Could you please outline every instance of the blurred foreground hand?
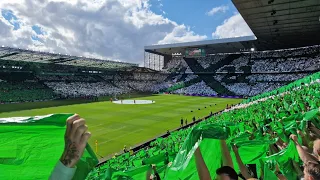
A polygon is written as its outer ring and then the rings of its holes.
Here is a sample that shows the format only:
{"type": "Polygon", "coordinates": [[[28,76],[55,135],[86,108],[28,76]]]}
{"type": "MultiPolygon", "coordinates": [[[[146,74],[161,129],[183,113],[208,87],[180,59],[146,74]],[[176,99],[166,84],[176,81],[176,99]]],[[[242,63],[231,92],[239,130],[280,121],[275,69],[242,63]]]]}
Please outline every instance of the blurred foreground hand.
{"type": "Polygon", "coordinates": [[[80,118],[80,116],[76,114],[67,119],[66,123],[67,125],[65,135],[64,137],[65,141],[65,146],[64,151],[60,159],[61,163],[62,163],[67,167],[71,168],[75,167],[75,166],[81,157],[83,153],[86,146],[87,142],[91,135],[91,133],[87,131],[88,127],[85,123],[85,119],[80,118]]]}

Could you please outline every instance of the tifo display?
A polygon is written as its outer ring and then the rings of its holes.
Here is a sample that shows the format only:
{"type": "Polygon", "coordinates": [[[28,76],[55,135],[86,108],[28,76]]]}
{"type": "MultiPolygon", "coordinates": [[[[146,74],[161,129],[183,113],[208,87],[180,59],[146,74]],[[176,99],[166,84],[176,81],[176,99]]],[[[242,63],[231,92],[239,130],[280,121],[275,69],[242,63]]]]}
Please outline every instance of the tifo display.
{"type": "MultiPolygon", "coordinates": [[[[45,63],[16,61],[7,59],[0,61],[0,69],[2,68],[6,71],[16,67],[21,68],[22,74],[18,73],[7,73],[1,72],[0,81],[0,103],[4,104],[6,103],[29,102],[59,99],[82,98],[88,98],[92,99],[103,96],[116,97],[123,95],[135,93],[166,93],[188,95],[211,96],[235,96],[248,97],[257,95],[284,86],[293,81],[297,80],[320,70],[318,61],[320,56],[320,46],[315,46],[273,51],[259,51],[239,53],[218,54],[214,54],[204,57],[186,58],[180,57],[171,59],[163,68],[161,73],[144,68],[140,68],[129,64],[122,65],[128,69],[110,72],[106,69],[104,73],[96,73],[80,74],[78,68],[66,67],[60,64],[52,64],[49,66],[45,63]],[[58,73],[50,73],[58,69],[58,73]]],[[[87,60],[87,64],[94,64],[97,62],[87,60]]],[[[10,48],[9,55],[12,50],[10,48]]]]}
{"type": "Polygon", "coordinates": [[[37,61],[31,61],[37,52],[1,47],[0,74],[0,128],[2,133],[0,153],[0,172],[0,179],[14,179],[21,177],[28,179],[108,179],[116,180],[123,179],[185,179],[183,180],[224,178],[235,179],[283,179],[291,180],[303,178],[310,180],[320,178],[319,151],[320,135],[320,78],[319,67],[320,46],[313,46],[278,50],[211,54],[203,56],[204,51],[197,49],[189,57],[176,56],[166,61],[160,72],[128,63],[102,62],[100,69],[95,59],[74,60],[78,58],[54,63],[49,60],[53,55],[37,54],[43,57],[37,61]],[[20,61],[11,58],[13,50],[16,56],[29,56],[20,61]]]}
{"type": "Polygon", "coordinates": [[[320,180],[320,0],[206,0],[199,1],[139,0],[1,0],[0,6],[0,180],[223,180],[320,180]]]}
{"type": "MultiPolygon", "coordinates": [[[[310,155],[313,149],[319,151],[320,108],[320,72],[311,76],[295,82],[272,92],[263,94],[245,101],[206,120],[191,128],[171,133],[165,138],[160,138],[151,143],[149,147],[133,153],[129,152],[114,157],[91,172],[88,179],[98,179],[103,176],[112,179],[126,178],[143,179],[150,169],[150,164],[156,164],[154,172],[164,179],[197,179],[199,175],[213,178],[217,177],[216,170],[222,166],[234,168],[236,177],[238,172],[247,179],[252,178],[276,179],[280,177],[287,179],[296,179],[304,175],[299,166],[304,163],[317,163],[319,157],[317,153],[310,155]]],[[[305,168],[310,168],[307,173],[316,173],[316,169],[305,164],[305,168]]],[[[320,177],[320,173],[313,176],[320,177]]]]}

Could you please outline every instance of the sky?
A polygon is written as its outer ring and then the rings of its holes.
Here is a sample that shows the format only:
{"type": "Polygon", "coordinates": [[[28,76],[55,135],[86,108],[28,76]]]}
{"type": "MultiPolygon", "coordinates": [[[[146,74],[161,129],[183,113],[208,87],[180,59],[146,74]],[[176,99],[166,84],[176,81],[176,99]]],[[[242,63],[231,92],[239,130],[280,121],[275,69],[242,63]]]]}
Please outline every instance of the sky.
{"type": "Polygon", "coordinates": [[[196,41],[252,35],[254,35],[230,0],[67,0],[0,0],[0,46],[6,46],[39,51],[50,52],[72,55],[98,58],[143,64],[143,53],[145,45],[162,44],[196,41]]]}

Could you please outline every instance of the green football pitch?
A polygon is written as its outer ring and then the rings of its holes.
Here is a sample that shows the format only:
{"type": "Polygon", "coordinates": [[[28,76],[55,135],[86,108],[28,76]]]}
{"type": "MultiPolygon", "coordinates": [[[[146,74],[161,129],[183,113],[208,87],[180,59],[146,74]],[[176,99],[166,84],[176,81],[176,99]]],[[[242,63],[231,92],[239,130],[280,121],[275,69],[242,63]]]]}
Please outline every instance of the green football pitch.
{"type": "Polygon", "coordinates": [[[99,157],[105,157],[114,153],[121,151],[124,146],[131,147],[143,143],[164,133],[168,130],[173,130],[179,127],[181,118],[187,119],[189,123],[192,122],[192,117],[201,118],[207,116],[212,111],[213,113],[224,109],[227,104],[238,104],[242,99],[228,99],[220,98],[198,97],[174,95],[151,95],[153,96],[148,96],[136,98],[134,99],[149,100],[155,100],[154,104],[137,105],[115,104],[108,101],[87,103],[37,109],[16,111],[5,113],[0,113],[0,117],[10,117],[43,115],[55,113],[76,113],[85,118],[90,131],[92,134],[89,143],[95,150],[95,141],[98,140],[98,153],[99,157]]]}

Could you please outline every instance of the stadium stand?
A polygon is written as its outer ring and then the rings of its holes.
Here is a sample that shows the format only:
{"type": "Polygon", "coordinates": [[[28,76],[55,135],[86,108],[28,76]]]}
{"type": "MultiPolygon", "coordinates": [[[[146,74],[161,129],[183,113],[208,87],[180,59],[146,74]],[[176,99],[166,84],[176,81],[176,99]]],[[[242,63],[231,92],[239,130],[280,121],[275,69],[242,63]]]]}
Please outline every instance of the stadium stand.
{"type": "Polygon", "coordinates": [[[191,86],[186,87],[173,91],[173,93],[178,94],[195,95],[217,95],[217,93],[211,89],[211,88],[206,85],[204,81],[203,81],[196,83],[191,85],[191,86]]]}
{"type": "MultiPolygon", "coordinates": [[[[52,65],[53,64],[57,65],[57,67],[64,67],[60,65],[68,65],[84,67],[91,67],[105,69],[116,69],[136,67],[139,66],[136,64],[106,60],[96,59],[92,58],[80,57],[65,55],[49,53],[40,52],[28,50],[24,50],[15,48],[7,47],[1,47],[0,50],[0,55],[2,60],[14,61],[25,62],[35,62],[39,63],[52,65]]],[[[66,67],[70,67],[68,66],[63,66],[66,67]]]]}
{"type": "MultiPolygon", "coordinates": [[[[259,51],[238,53],[220,54],[216,54],[198,58],[195,59],[204,70],[217,70],[212,72],[245,72],[245,68],[250,68],[250,73],[281,72],[291,72],[310,71],[319,69],[318,61],[320,56],[319,53],[320,48],[317,44],[316,46],[289,49],[269,51],[259,51]],[[220,63],[224,63],[219,67],[220,63]]],[[[178,64],[176,62],[175,66],[182,66],[186,68],[189,64],[182,63],[178,64]]],[[[204,71],[193,65],[194,72],[202,72],[204,71]]],[[[177,69],[174,65],[173,68],[177,69]]]]}
{"type": "Polygon", "coordinates": [[[38,83],[32,82],[7,82],[3,81],[1,82],[0,83],[0,103],[22,102],[30,102],[48,100],[54,99],[56,96],[51,89],[45,86],[38,83]]]}
{"type": "MultiPolygon", "coordinates": [[[[246,100],[241,103],[211,117],[189,128],[170,133],[167,137],[158,139],[151,143],[148,147],[134,151],[129,149],[126,153],[115,156],[95,169],[89,174],[88,179],[99,179],[107,177],[130,177],[140,179],[146,176],[151,164],[155,164],[160,177],[175,177],[186,178],[188,174],[192,177],[197,176],[196,164],[193,158],[189,159],[197,147],[196,142],[204,141],[200,144],[202,156],[206,161],[208,167],[218,167],[219,163],[207,161],[214,155],[205,149],[220,149],[216,139],[226,139],[228,146],[237,145],[242,161],[246,164],[257,164],[257,169],[249,169],[256,172],[263,169],[256,159],[257,158],[270,168],[274,162],[279,165],[270,169],[264,169],[264,177],[271,180],[281,172],[288,179],[294,179],[302,176],[301,170],[294,168],[290,165],[285,163],[300,164],[304,159],[296,159],[300,154],[295,150],[295,146],[299,149],[299,143],[312,150],[312,143],[315,137],[320,138],[318,131],[319,127],[318,109],[320,101],[320,74],[317,73],[275,90],[272,90],[277,87],[266,88],[266,84],[260,83],[266,89],[271,91],[246,100]],[[289,135],[295,132],[299,129],[298,138],[307,140],[299,141],[289,140],[289,135]],[[308,139],[305,134],[300,132],[306,132],[314,135],[308,139]],[[244,155],[244,151],[249,149],[252,156],[244,155]],[[271,151],[267,150],[270,145],[276,148],[271,151]],[[177,175],[177,169],[183,173],[177,175]],[[275,157],[283,157],[284,161],[275,157]],[[277,139],[272,139],[277,133],[277,139]],[[216,132],[209,131],[213,128],[216,132]],[[281,156],[285,152],[286,156],[281,156]]],[[[3,77],[0,83],[1,95],[1,102],[19,102],[51,99],[56,97],[55,93],[67,97],[74,97],[91,95],[99,96],[128,91],[132,91],[133,87],[142,91],[151,90],[143,88],[152,82],[156,85],[163,80],[163,76],[143,77],[136,75],[134,79],[125,81],[130,75],[121,73],[114,75],[112,79],[117,79],[119,83],[114,84],[103,79],[109,76],[90,75],[91,78],[79,76],[71,76],[67,78],[61,78],[62,75],[37,75],[29,74],[24,77],[12,75],[3,77]],[[159,81],[154,80],[159,77],[159,81]],[[140,78],[144,80],[138,82],[140,78]],[[6,93],[11,95],[2,95],[6,93]]],[[[217,94],[211,89],[205,89],[208,87],[205,82],[201,80],[199,75],[187,74],[189,75],[179,75],[174,77],[175,82],[183,82],[182,86],[174,91],[182,91],[186,93],[202,93],[217,94]],[[189,85],[185,86],[189,81],[200,80],[189,85]]],[[[279,75],[278,74],[264,77],[250,74],[263,82],[274,80],[273,76],[284,78],[285,74],[279,75]]],[[[288,77],[292,80],[299,78],[292,75],[288,77]]],[[[246,89],[243,87],[233,87],[237,90],[246,89]]],[[[235,167],[236,171],[243,173],[241,169],[235,167]]],[[[278,86],[282,86],[281,81],[277,80],[278,86]]],[[[300,78],[306,74],[300,74],[300,78]]],[[[211,172],[212,177],[216,175],[211,172]]],[[[219,155],[219,151],[215,152],[219,155]]]]}
{"type": "Polygon", "coordinates": [[[90,83],[82,82],[74,82],[70,83],[60,82],[46,82],[45,84],[49,87],[53,89],[55,93],[59,94],[63,97],[67,97],[71,98],[81,97],[96,96],[94,97],[113,95],[119,95],[125,93],[125,91],[105,82],[90,83]]]}
{"type": "MultiPolygon", "coordinates": [[[[218,94],[223,95],[256,96],[256,95],[282,86],[313,73],[319,70],[320,47],[317,45],[313,46],[280,50],[266,51],[258,51],[238,53],[213,54],[205,57],[193,58],[176,57],[164,67],[164,71],[170,72],[174,71],[179,73],[181,77],[187,68],[188,69],[192,70],[192,75],[197,75],[210,88],[218,94]]],[[[200,85],[199,87],[193,89],[201,89],[200,85]]]]}
{"type": "MultiPolygon", "coordinates": [[[[277,176],[284,176],[288,179],[295,179],[303,175],[302,171],[295,167],[303,162],[305,158],[298,159],[299,154],[294,147],[298,148],[300,144],[311,150],[313,140],[320,137],[318,133],[319,127],[318,109],[320,101],[319,73],[308,76],[319,69],[319,45],[308,48],[301,48],[276,51],[224,54],[219,54],[198,58],[177,58],[167,63],[163,72],[159,72],[137,67],[125,69],[121,66],[107,65],[100,69],[93,65],[77,65],[59,62],[52,64],[47,63],[12,60],[1,60],[0,103],[11,103],[48,100],[60,98],[69,98],[111,96],[137,92],[141,93],[157,93],[161,92],[203,96],[230,95],[253,96],[240,104],[231,107],[196,124],[192,124],[186,129],[182,128],[150,143],[147,147],[140,149],[128,149],[125,153],[115,156],[97,167],[89,174],[88,179],[115,178],[129,178],[138,179],[145,178],[151,164],[156,164],[156,168],[159,175],[170,179],[179,178],[192,178],[198,175],[193,153],[196,152],[198,158],[204,158],[207,164],[202,164],[212,170],[218,168],[221,164],[207,160],[214,156],[221,157],[223,152],[217,151],[213,154],[206,149],[219,149],[219,140],[224,139],[230,148],[235,144],[239,149],[239,155],[244,163],[250,165],[255,164],[257,168],[249,168],[253,172],[264,171],[263,176],[267,179],[273,179],[277,176]],[[298,136],[299,142],[288,138],[292,133],[298,136]],[[245,150],[250,151],[251,155],[245,154],[245,150]],[[271,169],[263,169],[262,166],[267,166],[271,169]],[[118,71],[109,70],[120,67],[118,71]],[[273,157],[282,157],[282,161],[273,157]],[[272,150],[267,149],[271,144],[272,150]],[[307,138],[307,134],[313,135],[307,138]],[[197,149],[199,144],[201,151],[197,149]],[[284,153],[288,155],[279,156],[284,153]],[[177,170],[182,173],[177,174],[177,170]]],[[[234,166],[235,170],[245,176],[243,169],[239,168],[239,158],[232,157],[238,165],[234,166]]],[[[216,177],[215,173],[210,172],[210,177],[216,177]]],[[[256,173],[255,177],[261,177],[261,173],[256,173]]],[[[233,154],[238,152],[233,148],[233,154]]],[[[292,135],[291,139],[297,139],[292,135]]]]}
{"type": "MultiPolygon", "coordinates": [[[[320,69],[319,64],[320,50],[318,46],[269,51],[259,51],[240,53],[216,54],[198,58],[189,58],[175,57],[166,64],[162,72],[152,70],[145,68],[140,68],[129,64],[118,62],[104,62],[94,59],[66,59],[57,61],[58,57],[63,58],[67,57],[49,54],[42,58],[34,52],[25,51],[7,48],[0,48],[2,53],[5,57],[0,62],[0,66],[3,70],[8,71],[29,72],[36,87],[43,87],[35,89],[42,89],[38,96],[35,100],[45,100],[63,97],[66,98],[71,98],[87,96],[110,96],[135,92],[154,93],[165,92],[179,94],[187,94],[215,96],[215,95],[226,96],[254,96],[280,87],[311,74],[320,69]],[[103,90],[89,90],[94,86],[103,88],[103,90]],[[23,58],[20,62],[18,58],[20,52],[23,58]],[[6,53],[19,53],[12,55],[6,55],[6,53]],[[56,60],[54,61],[48,58],[53,56],[56,60]],[[118,69],[116,72],[110,69],[118,69]]],[[[24,99],[18,98],[11,98],[6,96],[2,96],[1,103],[15,102],[24,99]]],[[[7,83],[16,83],[16,80],[6,80],[7,83]]],[[[27,80],[21,80],[18,82],[23,82],[27,80]]]]}
{"type": "MultiPolygon", "coordinates": [[[[29,117],[0,118],[1,145],[0,152],[0,179],[47,179],[51,172],[50,180],[70,179],[107,180],[137,179],[156,180],[198,180],[220,179],[231,180],[245,179],[250,180],[262,179],[267,180],[320,180],[320,45],[320,23],[319,0],[288,1],[282,0],[257,1],[253,0],[232,0],[233,6],[240,12],[232,17],[242,17],[254,35],[170,44],[157,44],[144,47],[144,69],[137,64],[99,59],[33,51],[1,46],[0,51],[0,99],[1,107],[14,107],[15,103],[61,99],[71,99],[78,103],[78,98],[107,96],[100,99],[111,101],[87,104],[100,106],[96,108],[81,107],[91,114],[103,110],[103,116],[112,115],[110,119],[94,117],[89,128],[99,127],[95,134],[100,137],[104,146],[128,142],[120,137],[127,136],[138,139],[145,135],[139,129],[140,124],[147,124],[148,135],[157,137],[147,142],[128,148],[104,158],[98,154],[98,139],[91,139],[84,118],[78,114],[68,113],[29,117]],[[240,97],[244,99],[241,103],[233,105],[220,104],[223,110],[213,113],[206,103],[195,105],[199,112],[203,107],[212,112],[204,118],[197,118],[192,114],[194,120],[180,118],[181,127],[160,136],[155,132],[156,126],[160,126],[159,132],[163,130],[163,117],[170,118],[151,110],[151,105],[145,109],[141,108],[142,113],[149,111],[156,116],[144,116],[142,120],[134,118],[134,114],[124,108],[119,112],[127,115],[124,127],[119,123],[118,114],[102,105],[105,104],[117,106],[110,97],[125,94],[130,97],[131,92],[142,96],[157,93],[203,96],[240,97]],[[94,120],[106,121],[106,128],[101,124],[94,120]],[[92,148],[95,141],[95,153],[92,148]],[[112,131],[117,131],[112,138],[112,131]],[[97,156],[101,157],[99,165],[97,156]]],[[[168,114],[193,113],[195,109],[183,108],[190,101],[178,100],[182,98],[199,99],[212,99],[199,97],[170,96],[179,98],[175,100],[180,106],[173,111],[169,101],[159,105],[169,107],[168,114]]],[[[2,12],[4,18],[16,28],[14,11],[9,8],[2,12]]],[[[38,36],[42,28],[41,23],[32,27],[38,36]]],[[[74,11],[77,13],[79,8],[84,3],[78,3],[74,11]]],[[[25,111],[13,112],[8,113],[20,115],[25,111]]],[[[235,31],[229,34],[242,35],[235,31]]],[[[110,10],[103,5],[104,12],[110,10]]],[[[110,150],[103,147],[104,152],[110,150]]],[[[32,103],[22,103],[27,106],[32,103]]]]}
{"type": "MultiPolygon", "coordinates": [[[[277,179],[281,177],[283,179],[296,179],[302,177],[303,173],[299,165],[303,163],[307,164],[306,160],[312,161],[313,157],[316,164],[318,155],[309,158],[305,158],[307,153],[301,146],[311,152],[319,145],[315,139],[320,138],[319,130],[320,126],[319,112],[320,100],[320,73],[317,73],[280,88],[251,98],[238,105],[217,114],[199,123],[192,128],[182,129],[176,132],[172,132],[165,138],[160,138],[151,143],[148,147],[139,150],[135,152],[131,150],[123,154],[117,154],[109,160],[96,168],[89,174],[88,179],[115,178],[125,178],[144,179],[147,173],[150,169],[150,164],[156,164],[156,171],[161,177],[180,179],[190,178],[191,179],[198,177],[198,173],[203,175],[202,171],[197,172],[199,156],[198,146],[201,150],[200,157],[206,161],[201,165],[208,166],[203,169],[214,170],[221,166],[220,162],[212,161],[212,157],[219,158],[223,156],[227,156],[237,163],[233,166],[237,172],[240,172],[246,179],[250,178],[277,179]],[[236,156],[230,156],[230,152],[224,147],[223,143],[230,147],[236,156]],[[196,161],[192,158],[194,152],[196,152],[196,161]],[[219,151],[221,145],[221,151],[219,151]]],[[[305,173],[305,176],[319,177],[319,169],[318,165],[311,170],[305,173]]],[[[213,172],[207,172],[211,178],[216,177],[215,171],[213,172]]],[[[309,164],[304,166],[309,169],[309,164]]]]}

